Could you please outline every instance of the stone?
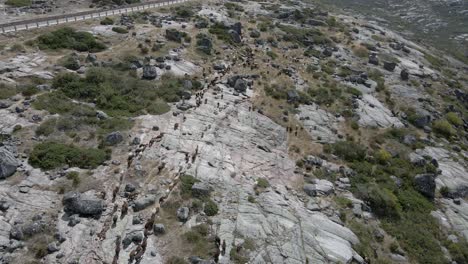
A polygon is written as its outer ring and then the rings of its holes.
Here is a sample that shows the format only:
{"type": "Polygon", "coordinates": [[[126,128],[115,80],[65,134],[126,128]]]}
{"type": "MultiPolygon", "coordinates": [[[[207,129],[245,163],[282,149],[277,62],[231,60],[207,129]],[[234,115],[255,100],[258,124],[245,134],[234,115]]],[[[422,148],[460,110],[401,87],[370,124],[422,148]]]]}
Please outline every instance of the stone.
{"type": "Polygon", "coordinates": [[[367,61],[371,64],[375,65],[379,65],[379,61],[377,57],[375,56],[371,56],[373,55],[369,56],[369,61],[367,61]]]}
{"type": "Polygon", "coordinates": [[[247,83],[244,79],[240,78],[236,80],[234,87],[235,91],[237,91],[239,93],[244,93],[247,89],[247,83]]]}
{"type": "Polygon", "coordinates": [[[47,249],[48,253],[51,254],[56,252],[60,250],[60,249],[55,242],[51,242],[53,243],[48,244],[47,249]]]}
{"type": "Polygon", "coordinates": [[[77,192],[69,192],[64,195],[62,202],[64,206],[64,211],[73,214],[78,214],[81,216],[100,216],[104,209],[104,203],[102,200],[85,196],[77,192]]]}
{"type": "Polygon", "coordinates": [[[123,141],[123,137],[121,133],[117,131],[115,132],[113,132],[107,135],[105,139],[106,144],[112,146],[116,145],[122,142],[123,141]]]}
{"type": "Polygon", "coordinates": [[[126,192],[130,192],[130,193],[135,191],[136,189],[135,185],[131,184],[132,183],[127,183],[125,186],[124,191],[126,192]]]}
{"type": "Polygon", "coordinates": [[[90,53],[89,52],[86,58],[86,61],[89,62],[93,63],[97,61],[97,58],[96,54],[90,53]]]}
{"type": "Polygon", "coordinates": [[[391,71],[395,71],[394,70],[397,65],[396,63],[392,62],[390,62],[384,61],[384,66],[383,66],[385,70],[393,72],[391,71]]]}
{"type": "Polygon", "coordinates": [[[250,33],[250,37],[255,38],[259,38],[261,34],[260,33],[258,30],[252,30],[250,33]]]}
{"type": "Polygon", "coordinates": [[[187,207],[182,207],[177,209],[177,213],[176,214],[178,219],[182,222],[186,222],[188,220],[189,216],[189,208],[187,207]]]}
{"type": "Polygon", "coordinates": [[[404,69],[400,72],[400,75],[401,79],[405,81],[409,80],[409,74],[408,70],[404,69]]]}
{"type": "Polygon", "coordinates": [[[13,175],[16,171],[19,165],[19,161],[15,158],[14,154],[4,147],[0,147],[0,179],[4,179],[9,177],[13,175]]]}
{"type": "Polygon", "coordinates": [[[318,179],[320,180],[315,180],[315,183],[311,184],[305,184],[303,188],[304,192],[308,195],[313,197],[321,195],[328,195],[334,192],[334,188],[332,183],[326,180],[324,180],[318,179]]]}
{"type": "Polygon", "coordinates": [[[4,109],[9,108],[12,104],[8,101],[4,100],[0,100],[0,109],[4,109]]]}
{"type": "Polygon", "coordinates": [[[140,145],[141,141],[142,140],[138,137],[134,137],[131,144],[134,145],[140,145]]]}
{"type": "Polygon", "coordinates": [[[109,116],[104,112],[99,110],[97,111],[96,112],[96,117],[100,119],[101,120],[105,120],[109,118],[109,116]]]}
{"type": "Polygon", "coordinates": [[[165,226],[162,224],[154,224],[153,229],[155,235],[160,235],[165,234],[166,230],[165,231],[165,226]]]}
{"type": "Polygon", "coordinates": [[[148,80],[152,80],[156,79],[157,75],[157,66],[147,65],[143,67],[143,71],[142,78],[148,80]]]}
{"type": "Polygon", "coordinates": [[[0,203],[0,211],[4,212],[8,210],[10,206],[10,205],[7,201],[3,200],[1,200],[0,203]]]}
{"type": "Polygon", "coordinates": [[[156,196],[154,195],[147,195],[145,196],[140,198],[134,201],[133,207],[134,211],[139,211],[143,210],[152,205],[155,204],[156,200],[156,196]]]}
{"type": "Polygon", "coordinates": [[[287,93],[287,101],[290,103],[294,103],[299,101],[300,97],[296,90],[289,90],[287,93]]]}
{"type": "Polygon", "coordinates": [[[10,231],[10,239],[21,240],[24,238],[24,235],[21,228],[18,226],[13,226],[10,231]]]}
{"type": "Polygon", "coordinates": [[[68,226],[73,227],[81,222],[81,220],[78,215],[75,214],[75,215],[70,216],[68,220],[68,226]]]}
{"type": "Polygon", "coordinates": [[[436,176],[433,174],[420,174],[415,176],[414,181],[415,189],[425,196],[430,199],[434,199],[435,193],[436,184],[435,181],[436,176]]]}
{"type": "Polygon", "coordinates": [[[194,183],[191,189],[192,191],[192,195],[195,197],[202,198],[200,197],[205,197],[209,196],[212,190],[211,189],[207,184],[200,182],[194,183]]]}
{"type": "Polygon", "coordinates": [[[133,243],[138,244],[142,242],[144,238],[144,235],[142,231],[133,231],[125,236],[125,237],[122,241],[123,247],[126,248],[133,242],[133,243]]]}

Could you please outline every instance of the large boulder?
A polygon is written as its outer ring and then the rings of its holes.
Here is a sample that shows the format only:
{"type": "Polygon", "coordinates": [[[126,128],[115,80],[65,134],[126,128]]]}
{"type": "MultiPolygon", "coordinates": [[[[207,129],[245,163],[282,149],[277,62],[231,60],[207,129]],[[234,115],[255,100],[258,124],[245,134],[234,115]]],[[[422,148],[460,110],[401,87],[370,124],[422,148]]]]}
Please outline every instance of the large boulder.
{"type": "Polygon", "coordinates": [[[241,43],[242,41],[240,34],[239,34],[234,30],[229,30],[229,33],[233,42],[236,43],[241,43]]]}
{"type": "Polygon", "coordinates": [[[156,78],[157,76],[157,70],[156,66],[155,66],[148,65],[143,67],[143,73],[142,77],[143,79],[152,80],[156,78]]]}
{"type": "Polygon", "coordinates": [[[107,135],[105,139],[105,143],[112,146],[116,145],[123,141],[123,137],[121,133],[117,131],[118,132],[113,132],[107,135]]]}
{"type": "Polygon", "coordinates": [[[371,64],[375,65],[379,65],[379,61],[377,57],[375,55],[371,55],[370,57],[369,55],[369,61],[367,61],[371,64]]]}
{"type": "Polygon", "coordinates": [[[434,199],[436,186],[435,179],[436,176],[433,174],[420,174],[415,176],[414,181],[414,185],[416,190],[428,198],[433,199],[434,199]]]}
{"type": "Polygon", "coordinates": [[[77,192],[69,192],[64,195],[62,202],[64,206],[64,211],[73,214],[78,214],[81,216],[100,216],[104,209],[104,202],[99,199],[88,197],[77,192]]]}
{"type": "Polygon", "coordinates": [[[407,69],[403,69],[400,73],[400,76],[402,80],[407,81],[409,78],[409,71],[407,69]]]}
{"type": "Polygon", "coordinates": [[[231,26],[232,31],[233,30],[234,31],[240,36],[242,35],[242,24],[239,22],[236,23],[231,26]]]}
{"type": "Polygon", "coordinates": [[[397,65],[396,63],[392,62],[390,62],[384,61],[384,66],[383,66],[385,70],[393,72],[391,71],[395,71],[394,70],[397,65]]]}
{"type": "Polygon", "coordinates": [[[139,211],[143,210],[152,205],[155,204],[156,200],[156,196],[154,195],[148,195],[138,199],[134,202],[133,207],[134,211],[139,211]]]}
{"type": "Polygon", "coordinates": [[[313,184],[305,184],[303,189],[306,194],[313,197],[321,195],[328,195],[334,192],[334,188],[333,183],[330,182],[326,180],[322,180],[318,179],[320,180],[315,180],[313,184]]]}
{"type": "Polygon", "coordinates": [[[212,190],[211,189],[207,184],[200,182],[196,182],[192,187],[192,195],[195,197],[204,197],[209,196],[212,190]]]}
{"type": "Polygon", "coordinates": [[[204,34],[199,34],[197,37],[197,41],[196,43],[197,49],[204,53],[208,55],[210,55],[213,47],[213,44],[211,39],[208,35],[204,34]]]}
{"type": "Polygon", "coordinates": [[[182,222],[186,222],[188,220],[189,216],[189,208],[187,207],[182,207],[178,209],[176,214],[178,219],[182,222]]]}
{"type": "Polygon", "coordinates": [[[240,78],[235,82],[234,88],[235,90],[236,91],[240,93],[242,93],[246,92],[248,84],[244,79],[240,78]]]}
{"type": "Polygon", "coordinates": [[[9,177],[13,175],[16,171],[19,165],[19,161],[14,157],[14,154],[7,149],[1,146],[0,151],[0,179],[4,179],[9,177]]]}

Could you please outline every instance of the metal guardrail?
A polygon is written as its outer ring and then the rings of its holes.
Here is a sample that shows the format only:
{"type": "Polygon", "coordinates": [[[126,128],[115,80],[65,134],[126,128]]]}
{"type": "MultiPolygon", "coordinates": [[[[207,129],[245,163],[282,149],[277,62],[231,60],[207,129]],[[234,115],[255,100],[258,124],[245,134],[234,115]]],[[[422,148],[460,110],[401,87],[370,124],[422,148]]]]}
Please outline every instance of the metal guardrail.
{"type": "Polygon", "coordinates": [[[191,0],[159,0],[143,3],[130,5],[119,8],[104,10],[103,9],[62,15],[58,16],[53,16],[28,20],[13,22],[4,24],[0,24],[0,33],[7,33],[40,28],[73,22],[106,17],[134,12],[176,4],[186,2],[191,0]]]}

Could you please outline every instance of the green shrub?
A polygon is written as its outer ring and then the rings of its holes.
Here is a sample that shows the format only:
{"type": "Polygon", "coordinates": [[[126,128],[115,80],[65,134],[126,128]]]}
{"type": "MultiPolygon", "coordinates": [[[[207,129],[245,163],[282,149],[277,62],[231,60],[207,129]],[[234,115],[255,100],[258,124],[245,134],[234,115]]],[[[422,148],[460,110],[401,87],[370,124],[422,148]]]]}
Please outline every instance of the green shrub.
{"type": "Polygon", "coordinates": [[[271,185],[270,184],[267,179],[263,178],[258,178],[257,180],[257,184],[256,186],[260,188],[267,188],[271,185]]]}
{"type": "Polygon", "coordinates": [[[204,206],[204,211],[207,216],[213,216],[217,214],[218,212],[218,208],[217,204],[213,201],[209,199],[207,199],[204,206]]]}
{"type": "Polygon", "coordinates": [[[78,186],[79,185],[81,181],[79,173],[75,171],[74,171],[67,173],[67,179],[72,180],[72,183],[74,187],[78,186]]]}
{"type": "Polygon", "coordinates": [[[266,55],[267,53],[267,57],[268,56],[272,59],[274,60],[277,59],[278,55],[276,53],[272,51],[267,51],[266,55]]]}
{"type": "Polygon", "coordinates": [[[385,164],[391,160],[392,156],[389,152],[384,149],[379,149],[381,150],[377,151],[376,155],[375,155],[380,164],[385,164]]]}
{"type": "Polygon", "coordinates": [[[181,191],[181,192],[183,195],[187,195],[191,196],[192,194],[192,186],[196,183],[200,181],[190,175],[184,175],[180,177],[181,187],[180,185],[181,191]]]}
{"type": "Polygon", "coordinates": [[[67,56],[66,56],[59,62],[61,66],[65,67],[65,68],[76,71],[77,70],[80,68],[80,63],[78,59],[74,56],[69,56],[71,55],[67,56]]]}
{"type": "Polygon", "coordinates": [[[25,45],[23,45],[20,43],[16,43],[14,44],[10,47],[10,51],[15,52],[25,52],[26,50],[24,46],[25,45]]]}
{"type": "Polygon", "coordinates": [[[369,52],[366,46],[358,45],[353,49],[353,53],[357,56],[363,58],[368,58],[369,56],[369,52]]]}
{"type": "Polygon", "coordinates": [[[155,89],[153,82],[138,79],[127,74],[108,68],[90,68],[86,73],[86,78],[80,78],[78,75],[69,73],[56,76],[53,81],[53,87],[59,90],[69,97],[75,99],[95,103],[98,108],[113,116],[134,116],[147,113],[155,115],[165,113],[170,109],[166,102],[176,102],[181,99],[183,83],[182,79],[166,75],[161,77],[155,89]]]}
{"type": "Polygon", "coordinates": [[[345,197],[340,196],[336,196],[335,199],[335,201],[340,207],[345,208],[352,208],[353,206],[353,205],[352,201],[345,197]]]}
{"type": "Polygon", "coordinates": [[[223,41],[232,45],[236,45],[236,43],[234,42],[232,37],[230,33],[229,32],[230,28],[225,25],[221,23],[214,23],[209,29],[209,33],[216,35],[218,39],[223,41]]]}
{"type": "Polygon", "coordinates": [[[347,92],[351,94],[351,95],[360,96],[362,95],[362,92],[359,90],[353,87],[348,87],[347,92]]]}
{"type": "Polygon", "coordinates": [[[129,31],[127,29],[120,27],[113,27],[112,30],[113,31],[120,34],[127,34],[129,31]]]}
{"type": "Polygon", "coordinates": [[[183,6],[179,7],[176,7],[176,15],[180,17],[187,18],[192,17],[194,15],[194,11],[192,11],[189,7],[183,6]]]}
{"type": "Polygon", "coordinates": [[[463,121],[458,115],[458,114],[453,112],[449,112],[448,114],[447,112],[446,118],[450,123],[456,126],[461,126],[463,125],[463,121]]]}
{"type": "Polygon", "coordinates": [[[247,201],[248,199],[248,202],[252,203],[256,203],[256,200],[254,196],[250,195],[249,194],[247,201]]]}
{"type": "Polygon", "coordinates": [[[16,7],[19,7],[30,6],[32,2],[30,1],[32,0],[8,0],[4,2],[6,3],[4,4],[16,7]]]}
{"type": "Polygon", "coordinates": [[[55,118],[50,118],[41,123],[37,129],[36,128],[35,134],[38,136],[48,136],[54,132],[55,130],[56,123],[57,119],[55,118]]]}
{"type": "Polygon", "coordinates": [[[447,120],[443,119],[439,120],[435,120],[432,126],[432,127],[435,133],[436,132],[438,134],[448,138],[449,138],[457,133],[456,132],[452,126],[447,120]]]}
{"type": "Polygon", "coordinates": [[[424,57],[434,68],[438,69],[444,66],[445,64],[443,60],[431,55],[425,52],[424,57]]]}
{"type": "Polygon", "coordinates": [[[235,3],[229,2],[225,3],[224,5],[228,10],[241,11],[241,12],[244,11],[244,8],[241,6],[235,3]]]}
{"type": "Polygon", "coordinates": [[[401,206],[398,202],[397,197],[389,190],[378,186],[374,184],[375,185],[363,186],[358,186],[359,197],[366,201],[372,209],[373,213],[380,217],[399,218],[401,213],[401,206]]]}
{"type": "Polygon", "coordinates": [[[112,25],[114,24],[114,20],[109,17],[107,17],[102,20],[100,22],[101,25],[112,25]]]}
{"type": "Polygon", "coordinates": [[[366,155],[366,151],[364,147],[359,144],[349,141],[341,141],[331,145],[332,151],[332,153],[350,162],[356,161],[360,161],[364,159],[366,155]]]}
{"type": "Polygon", "coordinates": [[[39,89],[34,85],[28,85],[24,87],[21,87],[20,89],[23,96],[28,97],[32,96],[38,93],[39,91],[39,89]]]}
{"type": "Polygon", "coordinates": [[[166,264],[188,264],[188,263],[184,258],[176,256],[171,256],[166,262],[166,264]]]}
{"type": "Polygon", "coordinates": [[[40,49],[50,49],[54,50],[59,49],[71,49],[76,50],[82,52],[86,51],[93,52],[98,52],[103,50],[107,47],[102,43],[97,41],[94,36],[90,33],[86,32],[80,32],[68,27],[65,27],[42,35],[37,38],[37,43],[40,49]]]}
{"type": "Polygon", "coordinates": [[[87,149],[55,142],[45,142],[35,145],[30,155],[29,162],[33,167],[49,170],[57,168],[66,165],[87,169],[91,169],[95,168],[111,157],[107,151],[100,149],[87,149]]]}
{"type": "Polygon", "coordinates": [[[354,130],[358,130],[359,129],[359,125],[358,122],[354,121],[352,121],[351,124],[351,128],[354,130]]]}
{"type": "Polygon", "coordinates": [[[17,90],[14,86],[8,85],[4,83],[0,83],[0,99],[7,99],[17,94],[18,91],[17,90]]]}

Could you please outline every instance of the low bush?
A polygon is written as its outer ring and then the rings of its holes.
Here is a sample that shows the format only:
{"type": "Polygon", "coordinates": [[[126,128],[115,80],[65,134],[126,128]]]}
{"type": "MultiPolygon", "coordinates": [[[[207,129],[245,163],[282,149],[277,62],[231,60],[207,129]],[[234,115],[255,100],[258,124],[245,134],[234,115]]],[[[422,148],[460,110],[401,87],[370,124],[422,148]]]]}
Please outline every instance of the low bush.
{"type": "Polygon", "coordinates": [[[50,49],[54,50],[59,49],[71,49],[76,50],[82,52],[86,51],[93,52],[98,52],[103,50],[107,47],[104,44],[96,40],[94,36],[90,33],[86,32],[80,32],[68,27],[65,27],[42,35],[37,38],[36,42],[40,49],[50,49]]]}
{"type": "Polygon", "coordinates": [[[30,6],[32,2],[31,0],[9,0],[5,1],[5,4],[10,6],[19,7],[30,6]]]}
{"type": "Polygon", "coordinates": [[[75,171],[74,171],[67,173],[67,179],[71,180],[72,181],[72,185],[75,187],[79,185],[81,181],[79,173],[75,171]]]}
{"type": "Polygon", "coordinates": [[[34,167],[49,170],[57,168],[65,165],[87,169],[91,169],[95,168],[110,158],[109,152],[103,149],[81,148],[76,146],[63,144],[56,142],[43,142],[45,143],[40,143],[34,146],[29,158],[29,163],[34,167]]]}
{"type": "Polygon", "coordinates": [[[364,159],[366,155],[366,149],[362,146],[359,144],[355,143],[351,141],[341,141],[331,145],[331,149],[332,153],[350,162],[356,161],[360,161],[364,159]]]}
{"type": "Polygon", "coordinates": [[[448,112],[446,116],[447,121],[451,123],[453,125],[458,126],[462,126],[463,124],[463,120],[459,117],[457,113],[452,112],[448,112]]]}
{"type": "Polygon", "coordinates": [[[204,209],[205,214],[208,216],[213,216],[217,214],[219,209],[218,208],[217,204],[213,201],[211,199],[207,199],[205,202],[204,209]]]}
{"type": "Polygon", "coordinates": [[[456,132],[456,131],[448,121],[444,119],[440,119],[442,120],[436,120],[432,125],[432,127],[435,133],[436,133],[447,138],[449,138],[457,133],[456,132]]]}
{"type": "Polygon", "coordinates": [[[56,76],[53,81],[53,87],[61,91],[65,95],[74,99],[95,103],[98,108],[113,116],[135,116],[147,113],[156,115],[164,113],[170,109],[166,102],[176,102],[181,99],[183,88],[183,80],[168,75],[162,76],[160,81],[155,86],[153,82],[138,79],[127,74],[108,68],[91,68],[86,73],[86,78],[81,78],[76,74],[68,73],[56,76]]]}
{"type": "Polygon", "coordinates": [[[55,118],[50,118],[41,123],[37,129],[36,128],[35,134],[38,136],[48,136],[54,132],[55,130],[56,123],[57,119],[55,118]]]}
{"type": "Polygon", "coordinates": [[[267,188],[271,185],[270,184],[267,179],[263,178],[258,178],[257,180],[257,184],[256,186],[260,188],[267,188]]]}
{"type": "Polygon", "coordinates": [[[113,27],[112,30],[113,31],[120,34],[127,34],[129,31],[127,29],[120,27],[113,27]]]}
{"type": "Polygon", "coordinates": [[[101,25],[112,25],[114,24],[114,20],[109,17],[107,17],[102,20],[100,22],[101,25]]]}
{"type": "Polygon", "coordinates": [[[17,91],[16,87],[12,86],[13,85],[8,85],[4,83],[0,83],[0,99],[7,99],[17,94],[18,91],[17,91]]]}
{"type": "Polygon", "coordinates": [[[180,177],[180,181],[181,183],[180,188],[182,195],[186,195],[191,196],[192,194],[192,186],[196,183],[200,181],[190,175],[184,175],[180,177]]]}

